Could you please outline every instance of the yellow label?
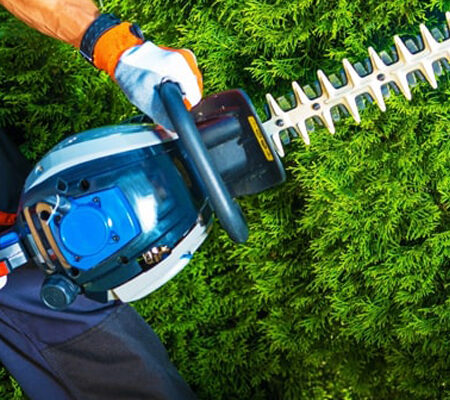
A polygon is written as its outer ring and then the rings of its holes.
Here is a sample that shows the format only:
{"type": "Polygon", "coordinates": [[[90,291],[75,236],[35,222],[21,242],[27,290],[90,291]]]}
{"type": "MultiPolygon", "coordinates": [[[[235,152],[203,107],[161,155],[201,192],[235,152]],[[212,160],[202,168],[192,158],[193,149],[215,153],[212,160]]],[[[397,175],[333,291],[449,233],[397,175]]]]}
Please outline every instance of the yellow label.
{"type": "Polygon", "coordinates": [[[253,116],[248,116],[248,120],[255,135],[265,156],[265,158],[269,161],[274,161],[274,159],[271,151],[265,139],[265,138],[258,125],[257,122],[253,116]]]}

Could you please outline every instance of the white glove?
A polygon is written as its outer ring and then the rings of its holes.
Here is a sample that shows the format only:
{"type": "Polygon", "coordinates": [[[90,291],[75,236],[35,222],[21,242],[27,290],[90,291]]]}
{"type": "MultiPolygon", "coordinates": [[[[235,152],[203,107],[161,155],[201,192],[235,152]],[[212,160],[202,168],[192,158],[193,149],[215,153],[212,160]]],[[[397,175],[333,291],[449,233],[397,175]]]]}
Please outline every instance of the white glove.
{"type": "Polygon", "coordinates": [[[184,96],[185,104],[189,109],[201,100],[202,92],[202,77],[196,63],[195,57],[191,51],[183,49],[177,50],[159,47],[148,41],[141,45],[135,46],[124,52],[120,58],[114,73],[115,79],[130,101],[132,103],[157,123],[173,131],[173,127],[163,107],[157,88],[162,82],[169,81],[178,83],[184,96]]]}
{"type": "Polygon", "coordinates": [[[189,108],[195,105],[201,100],[202,92],[202,77],[197,65],[195,57],[191,51],[184,49],[174,49],[157,46],[151,42],[145,40],[138,27],[127,22],[122,22],[112,14],[101,14],[87,29],[82,39],[80,49],[81,54],[98,68],[105,71],[117,82],[131,102],[157,123],[169,129],[173,129],[161,102],[157,89],[160,84],[166,81],[171,81],[178,84],[184,96],[185,105],[189,108]]]}

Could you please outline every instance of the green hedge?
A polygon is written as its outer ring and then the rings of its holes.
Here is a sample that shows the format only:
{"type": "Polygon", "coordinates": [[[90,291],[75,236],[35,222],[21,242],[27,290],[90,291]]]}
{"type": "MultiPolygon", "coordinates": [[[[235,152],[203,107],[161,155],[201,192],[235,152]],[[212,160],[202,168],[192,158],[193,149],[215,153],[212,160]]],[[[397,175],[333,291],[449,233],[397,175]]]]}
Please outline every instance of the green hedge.
{"type": "MultiPolygon", "coordinates": [[[[386,114],[372,107],[364,111],[360,127],[348,119],[339,124],[335,137],[320,129],[313,133],[310,148],[295,139],[284,161],[289,179],[282,187],[242,200],[252,234],[246,245],[234,245],[216,224],[208,241],[187,268],[165,287],[135,305],[138,310],[160,335],[177,367],[202,399],[450,399],[450,230],[450,177],[449,76],[441,77],[439,90],[433,91],[424,83],[414,89],[412,103],[399,96],[390,96],[386,114]]],[[[447,0],[390,0],[337,0],[161,1],[104,0],[104,11],[112,11],[141,25],[149,38],[161,44],[194,49],[204,73],[207,94],[233,87],[244,87],[261,110],[265,93],[284,94],[294,78],[303,84],[314,81],[317,68],[336,73],[344,56],[355,62],[366,57],[369,44],[383,50],[392,45],[392,34],[417,34],[419,22],[437,26],[449,5],[447,0]]],[[[18,126],[17,140],[28,157],[35,160],[66,134],[118,121],[135,112],[112,82],[85,63],[72,49],[30,31],[4,13],[0,13],[0,126],[18,126]]],[[[20,393],[3,372],[1,398],[20,398],[20,393]]]]}

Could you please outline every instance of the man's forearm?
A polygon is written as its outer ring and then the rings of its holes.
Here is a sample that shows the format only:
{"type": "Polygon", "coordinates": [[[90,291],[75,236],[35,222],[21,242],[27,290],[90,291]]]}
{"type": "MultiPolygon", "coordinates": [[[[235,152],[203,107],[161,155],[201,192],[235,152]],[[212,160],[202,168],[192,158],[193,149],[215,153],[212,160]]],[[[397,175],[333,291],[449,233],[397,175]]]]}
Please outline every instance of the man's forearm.
{"type": "Polygon", "coordinates": [[[1,4],[17,17],[33,28],[47,35],[61,40],[78,48],[84,33],[88,27],[95,19],[99,15],[99,11],[96,5],[90,0],[0,0],[1,4]]]}

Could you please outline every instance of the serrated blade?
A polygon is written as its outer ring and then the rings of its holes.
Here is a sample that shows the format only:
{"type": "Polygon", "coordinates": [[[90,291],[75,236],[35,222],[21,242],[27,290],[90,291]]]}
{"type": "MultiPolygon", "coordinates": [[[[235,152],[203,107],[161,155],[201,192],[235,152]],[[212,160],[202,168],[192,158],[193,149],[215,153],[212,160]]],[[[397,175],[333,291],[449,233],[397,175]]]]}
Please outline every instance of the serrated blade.
{"type": "MultiPolygon", "coordinates": [[[[421,24],[418,39],[423,45],[423,50],[417,51],[408,49],[408,41],[404,42],[398,35],[394,37],[395,50],[398,60],[392,63],[386,63],[382,58],[371,46],[368,50],[370,63],[373,71],[362,77],[348,60],[343,59],[343,70],[347,79],[347,83],[340,87],[336,88],[324,72],[320,70],[317,73],[322,95],[313,99],[307,96],[305,92],[297,82],[293,82],[293,91],[296,102],[296,107],[284,111],[271,94],[266,95],[269,104],[270,118],[262,124],[264,128],[271,137],[278,153],[282,158],[285,154],[280,134],[283,130],[292,129],[300,135],[307,145],[310,141],[307,120],[318,118],[332,134],[336,132],[332,113],[332,109],[343,106],[358,124],[361,120],[357,104],[357,97],[367,94],[373,99],[381,110],[385,112],[386,108],[383,93],[383,86],[393,83],[409,101],[412,97],[408,76],[414,72],[419,72],[433,88],[437,88],[438,84],[435,73],[434,63],[444,59],[450,63],[450,38],[441,41],[437,40],[426,26],[421,24]]],[[[450,31],[450,12],[446,12],[446,19],[448,27],[450,31]]]]}

